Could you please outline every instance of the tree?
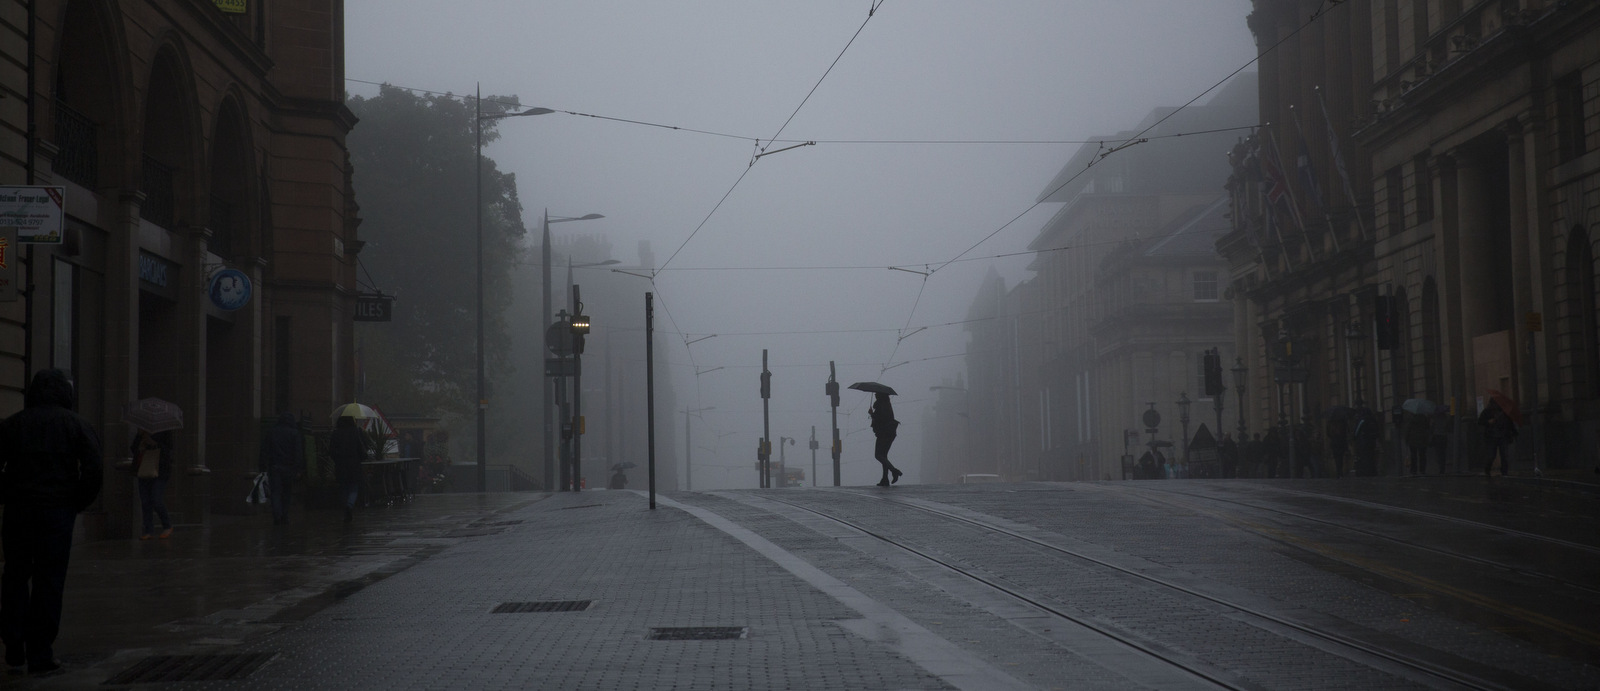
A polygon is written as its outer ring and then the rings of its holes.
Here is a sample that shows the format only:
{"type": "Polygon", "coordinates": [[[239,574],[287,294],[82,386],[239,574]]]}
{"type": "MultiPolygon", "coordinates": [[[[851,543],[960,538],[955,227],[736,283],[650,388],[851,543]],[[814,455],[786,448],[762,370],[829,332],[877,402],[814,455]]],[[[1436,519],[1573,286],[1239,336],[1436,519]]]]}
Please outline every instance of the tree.
{"type": "MultiPolygon", "coordinates": [[[[473,99],[446,95],[421,96],[386,84],[374,98],[350,97],[348,105],[361,121],[347,138],[367,245],[361,252],[362,278],[369,286],[396,295],[391,322],[356,325],[366,375],[365,398],[392,413],[409,413],[461,419],[473,416],[477,391],[476,346],[476,242],[473,209],[476,162],[473,99]]],[[[510,376],[506,310],[512,299],[510,270],[524,258],[524,230],[514,175],[501,172],[486,156],[482,164],[485,342],[490,397],[496,395],[492,383],[510,376]]],[[[516,96],[489,96],[481,102],[484,115],[501,113],[517,102],[516,96]]],[[[496,139],[495,120],[485,120],[482,135],[485,145],[496,139]]]]}

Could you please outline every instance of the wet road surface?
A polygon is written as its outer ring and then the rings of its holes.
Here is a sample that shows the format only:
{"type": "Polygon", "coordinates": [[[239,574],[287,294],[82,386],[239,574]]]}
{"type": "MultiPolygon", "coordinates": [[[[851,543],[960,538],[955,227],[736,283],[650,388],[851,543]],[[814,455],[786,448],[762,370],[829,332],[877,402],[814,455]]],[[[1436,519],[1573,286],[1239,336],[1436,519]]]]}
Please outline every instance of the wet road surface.
{"type": "Polygon", "coordinates": [[[672,494],[652,513],[640,493],[429,495],[403,507],[367,511],[349,526],[316,511],[279,530],[260,517],[226,518],[167,540],[87,543],[75,549],[59,651],[71,671],[55,678],[0,678],[5,688],[85,688],[165,663],[151,678],[178,679],[182,661],[233,667],[234,679],[166,683],[177,688],[994,688],[1485,689],[1600,688],[1600,487],[1578,483],[1435,477],[1279,481],[1178,481],[832,488],[672,494]],[[495,609],[521,603],[568,604],[561,611],[500,614],[495,609]],[[680,640],[732,633],[730,640],[680,640]]]}

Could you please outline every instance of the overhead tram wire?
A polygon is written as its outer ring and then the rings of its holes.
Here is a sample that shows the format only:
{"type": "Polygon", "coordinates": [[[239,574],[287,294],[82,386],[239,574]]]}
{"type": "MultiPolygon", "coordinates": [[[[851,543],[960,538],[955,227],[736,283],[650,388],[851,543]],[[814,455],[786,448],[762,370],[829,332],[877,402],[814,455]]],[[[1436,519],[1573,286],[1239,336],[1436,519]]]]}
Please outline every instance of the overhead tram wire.
{"type": "MultiPolygon", "coordinates": [[[[778,138],[805,105],[860,35],[885,0],[875,0],[870,9],[867,17],[801,101],[769,141],[768,147],[778,138]]],[[[749,173],[762,154],[754,155],[749,164],[734,183],[702,221],[656,271],[665,269],[705,226],[749,173]]],[[[761,152],[765,152],[757,140],[756,149],[761,152]]]]}
{"type": "MultiPolygon", "coordinates": [[[[1262,55],[1277,49],[1284,43],[1296,36],[1333,9],[1344,4],[1343,0],[1324,0],[1307,21],[1295,29],[1230,73],[1180,106],[1133,135],[1107,150],[1103,141],[1099,143],[1103,151],[1100,155],[1094,158],[1081,170],[1046,193],[1020,213],[953,258],[932,269],[935,273],[962,257],[1007,228],[1042,204],[1047,199],[1079,178],[1096,164],[1111,154],[1155,137],[1144,137],[1152,130],[1192,105],[1259,61],[1262,55]]],[[[1222,131],[1243,128],[1226,128],[1222,131]]]]}

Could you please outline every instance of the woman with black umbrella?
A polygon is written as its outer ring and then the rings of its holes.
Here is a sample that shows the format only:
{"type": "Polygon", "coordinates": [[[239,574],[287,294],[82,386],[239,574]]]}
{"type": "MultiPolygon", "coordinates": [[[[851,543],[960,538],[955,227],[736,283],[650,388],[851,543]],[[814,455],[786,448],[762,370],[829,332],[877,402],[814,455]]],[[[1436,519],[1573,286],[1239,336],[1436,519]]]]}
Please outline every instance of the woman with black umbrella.
{"type": "Polygon", "coordinates": [[[899,479],[903,473],[888,461],[888,452],[896,436],[899,423],[894,417],[889,393],[874,393],[875,400],[868,410],[872,429],[876,437],[875,456],[882,466],[883,474],[878,486],[886,487],[899,479]],[[893,479],[889,479],[892,473],[893,479]]]}

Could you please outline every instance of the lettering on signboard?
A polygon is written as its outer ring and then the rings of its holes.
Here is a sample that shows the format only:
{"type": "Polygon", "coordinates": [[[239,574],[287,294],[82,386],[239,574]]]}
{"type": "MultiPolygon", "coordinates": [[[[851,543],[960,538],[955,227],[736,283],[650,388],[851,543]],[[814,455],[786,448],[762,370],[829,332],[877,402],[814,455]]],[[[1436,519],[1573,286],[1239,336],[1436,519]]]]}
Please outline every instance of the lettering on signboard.
{"type": "Polygon", "coordinates": [[[168,286],[168,265],[159,258],[146,254],[140,254],[139,259],[139,276],[140,280],[153,285],[164,288],[168,286]]]}

